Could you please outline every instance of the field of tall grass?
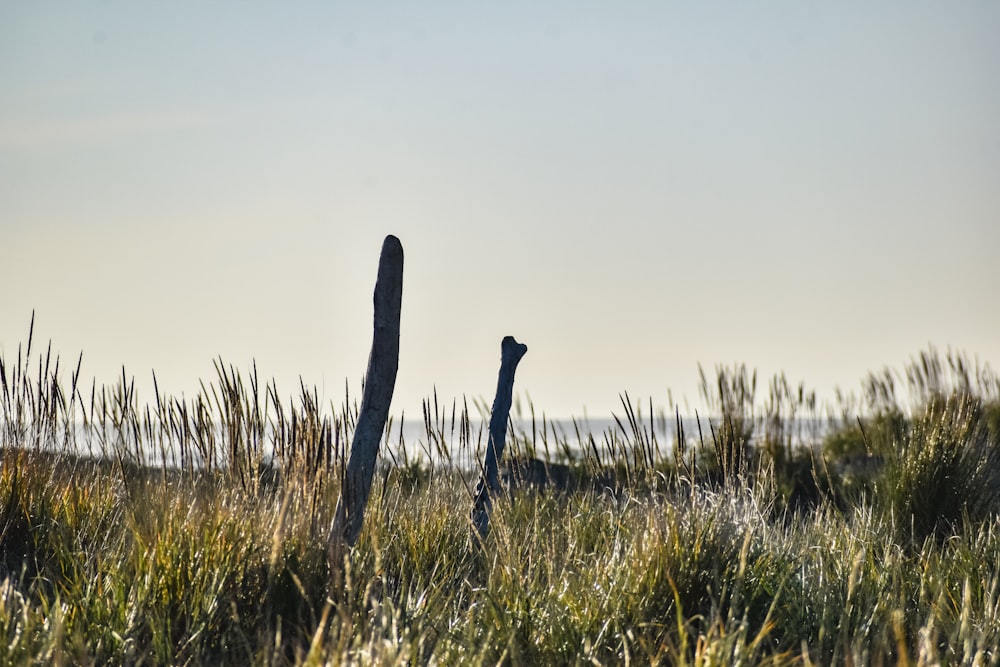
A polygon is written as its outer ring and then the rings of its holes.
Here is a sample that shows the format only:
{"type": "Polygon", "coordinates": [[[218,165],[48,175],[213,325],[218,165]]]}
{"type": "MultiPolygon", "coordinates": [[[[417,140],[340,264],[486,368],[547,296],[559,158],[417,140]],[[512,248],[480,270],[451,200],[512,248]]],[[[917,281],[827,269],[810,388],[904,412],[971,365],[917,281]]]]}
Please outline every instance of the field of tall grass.
{"type": "Polygon", "coordinates": [[[615,429],[574,435],[581,448],[545,428],[516,429],[507,436],[513,454],[547,456],[571,467],[575,488],[517,488],[495,503],[490,534],[481,546],[471,538],[469,513],[488,417],[462,403],[424,405],[425,436],[418,442],[385,441],[361,539],[339,568],[327,563],[326,544],[357,409],[349,396],[339,405],[320,405],[316,391],[301,385],[293,398],[283,398],[276,387],[219,362],[215,379],[189,400],[159,394],[142,403],[126,377],[110,388],[82,384],[79,369],[32,349],[30,339],[16,360],[0,359],[3,458],[0,485],[0,664],[33,664],[379,664],[803,664],[999,664],[1000,658],[1000,386],[993,372],[958,354],[921,353],[907,368],[872,374],[862,395],[821,411],[810,393],[778,376],[759,390],[755,373],[739,365],[701,374],[706,408],[693,434],[677,419],[671,442],[656,437],[652,411],[624,396],[615,429]],[[818,420],[826,425],[815,432],[795,426],[818,420]]]}

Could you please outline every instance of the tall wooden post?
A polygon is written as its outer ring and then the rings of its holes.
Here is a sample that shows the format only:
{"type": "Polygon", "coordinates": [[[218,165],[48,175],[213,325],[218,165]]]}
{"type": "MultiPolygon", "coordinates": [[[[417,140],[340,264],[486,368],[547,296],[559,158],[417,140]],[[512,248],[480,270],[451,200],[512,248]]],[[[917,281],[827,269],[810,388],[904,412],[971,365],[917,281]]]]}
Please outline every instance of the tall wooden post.
{"type": "Polygon", "coordinates": [[[403,265],[403,251],[400,241],[394,236],[390,235],[385,238],[381,252],[374,295],[374,332],[361,405],[339,498],[329,536],[328,550],[333,566],[339,566],[344,546],[350,547],[354,545],[362,529],[364,513],[371,487],[376,459],[387,419],[398,367],[403,265]]]}
{"type": "Polygon", "coordinates": [[[488,531],[489,516],[492,506],[492,498],[500,491],[498,465],[504,449],[507,426],[512,400],[514,377],[517,365],[528,349],[526,345],[518,343],[512,336],[505,336],[501,344],[501,363],[496,394],[492,410],[489,428],[489,438],[482,472],[477,487],[471,519],[480,540],[484,538],[488,531]]]}

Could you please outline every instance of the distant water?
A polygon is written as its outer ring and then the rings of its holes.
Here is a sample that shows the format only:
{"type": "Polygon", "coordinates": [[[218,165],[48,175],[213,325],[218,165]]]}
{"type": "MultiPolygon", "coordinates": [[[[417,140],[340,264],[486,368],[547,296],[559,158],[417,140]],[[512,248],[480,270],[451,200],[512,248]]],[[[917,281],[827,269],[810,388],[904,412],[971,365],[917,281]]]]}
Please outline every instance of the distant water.
{"type": "MultiPolygon", "coordinates": [[[[538,456],[578,455],[585,450],[607,451],[624,445],[637,444],[637,440],[655,445],[663,453],[672,453],[679,440],[677,419],[641,419],[634,425],[624,418],[613,418],[533,421],[521,419],[508,422],[507,444],[519,448],[533,447],[538,456]]],[[[428,427],[423,421],[407,420],[401,425],[393,424],[386,441],[391,447],[399,445],[401,435],[403,444],[408,451],[433,449],[434,443],[441,441],[452,447],[467,443],[470,448],[482,450],[486,444],[488,436],[488,421],[472,422],[468,438],[463,438],[460,424],[448,422],[428,427]]],[[[795,447],[821,442],[832,427],[829,419],[790,419],[783,424],[783,441],[795,447]]],[[[702,441],[710,447],[713,441],[713,428],[717,435],[720,428],[720,418],[681,418],[680,427],[687,446],[694,446],[702,441]]],[[[752,440],[759,440],[767,435],[758,422],[752,440]]]]}
{"type": "MultiPolygon", "coordinates": [[[[609,454],[640,443],[654,446],[662,455],[671,455],[679,440],[677,419],[638,419],[634,426],[625,418],[606,418],[547,420],[513,419],[509,421],[506,442],[509,448],[522,452],[530,451],[542,458],[576,458],[584,452],[596,452],[606,461],[609,454]]],[[[393,421],[383,440],[382,458],[390,463],[418,460],[450,461],[458,465],[473,466],[481,459],[488,440],[488,419],[472,419],[464,430],[459,420],[446,419],[429,425],[421,420],[393,421]]],[[[832,429],[828,419],[795,419],[785,423],[782,440],[794,446],[817,443],[832,429]]],[[[112,432],[102,434],[80,425],[73,440],[76,452],[84,455],[101,456],[103,448],[119,445],[122,437],[112,432]]],[[[695,446],[702,441],[710,447],[713,441],[713,428],[717,434],[721,425],[719,418],[681,418],[681,428],[687,446],[695,446]]],[[[165,447],[144,440],[140,445],[140,453],[148,463],[158,465],[166,460],[168,465],[177,465],[177,453],[170,451],[169,440],[165,447]]],[[[53,449],[62,448],[64,437],[56,441],[39,441],[38,446],[53,449]]],[[[762,425],[758,421],[753,438],[757,440],[765,436],[762,425]]],[[[226,439],[220,428],[216,433],[216,442],[224,445],[226,439]]],[[[136,442],[125,442],[130,452],[136,452],[136,442]]],[[[272,438],[265,436],[266,443],[270,443],[272,438]]]]}

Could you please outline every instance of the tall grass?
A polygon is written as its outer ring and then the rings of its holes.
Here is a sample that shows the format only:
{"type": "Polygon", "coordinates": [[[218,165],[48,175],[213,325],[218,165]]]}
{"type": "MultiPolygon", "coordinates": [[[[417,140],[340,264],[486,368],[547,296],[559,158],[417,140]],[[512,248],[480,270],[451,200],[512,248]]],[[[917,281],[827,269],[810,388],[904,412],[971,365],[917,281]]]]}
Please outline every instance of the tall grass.
{"type": "Polygon", "coordinates": [[[1000,522],[998,508],[999,393],[988,370],[954,383],[931,353],[897,375],[887,372],[869,379],[869,400],[851,415],[846,409],[821,431],[814,396],[779,376],[758,396],[756,376],[743,366],[718,368],[712,381],[702,372],[706,413],[698,419],[700,433],[684,433],[683,422],[624,396],[614,428],[590,434],[577,422],[571,438],[534,414],[511,429],[511,451],[567,462],[581,481],[574,490],[515,490],[496,506],[486,549],[470,549],[468,515],[486,411],[480,403],[426,401],[421,442],[386,442],[362,536],[336,581],[329,576],[325,547],[342,465],[358,409],[349,396],[339,405],[320,405],[316,392],[302,385],[287,399],[275,388],[218,361],[215,379],[188,401],[159,394],[142,404],[126,375],[115,387],[81,387],[79,360],[66,381],[57,358],[32,352],[30,341],[13,365],[0,359],[3,465],[0,475],[0,664],[682,664],[999,664],[1000,655],[1000,522]],[[878,383],[910,373],[919,390],[907,404],[878,383]],[[664,423],[676,424],[671,442],[663,442],[664,423]],[[861,482],[853,468],[861,459],[868,468],[861,482]]]}

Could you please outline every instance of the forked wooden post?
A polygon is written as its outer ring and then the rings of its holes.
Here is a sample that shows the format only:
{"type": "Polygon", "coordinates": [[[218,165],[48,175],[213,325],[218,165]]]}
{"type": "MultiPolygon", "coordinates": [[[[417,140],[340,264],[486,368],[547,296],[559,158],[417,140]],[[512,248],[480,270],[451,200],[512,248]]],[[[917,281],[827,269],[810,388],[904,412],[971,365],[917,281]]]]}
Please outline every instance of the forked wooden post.
{"type": "Polygon", "coordinates": [[[487,535],[490,511],[492,507],[492,498],[500,491],[498,468],[499,461],[503,453],[508,419],[511,406],[514,377],[517,365],[528,349],[526,345],[518,343],[512,336],[505,336],[501,344],[501,363],[496,394],[492,410],[489,428],[489,437],[481,476],[477,485],[475,498],[471,519],[477,534],[472,538],[481,540],[487,535]]]}
{"type": "Polygon", "coordinates": [[[382,247],[374,295],[374,326],[373,341],[366,374],[362,401],[339,498],[329,535],[328,550],[332,566],[339,566],[345,548],[353,546],[361,532],[365,510],[371,487],[377,455],[387,419],[398,368],[403,267],[403,251],[400,241],[390,234],[385,239],[382,247]]]}

